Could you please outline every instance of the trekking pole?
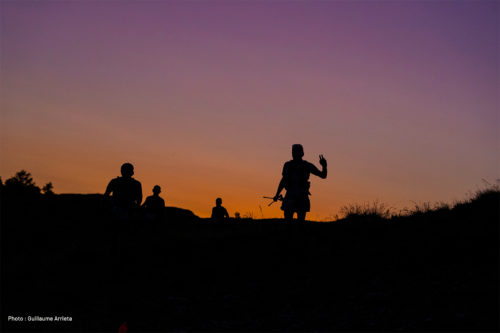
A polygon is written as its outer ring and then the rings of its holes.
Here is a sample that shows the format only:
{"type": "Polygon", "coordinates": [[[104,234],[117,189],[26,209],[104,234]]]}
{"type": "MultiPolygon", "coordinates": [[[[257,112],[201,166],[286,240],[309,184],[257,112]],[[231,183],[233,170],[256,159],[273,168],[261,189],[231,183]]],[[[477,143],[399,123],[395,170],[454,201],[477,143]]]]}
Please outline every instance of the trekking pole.
{"type": "MultiPolygon", "coordinates": [[[[273,200],[272,202],[268,204],[268,207],[272,205],[275,202],[274,197],[263,196],[263,198],[267,199],[271,199],[273,200]]],[[[280,194],[277,199],[277,200],[282,201],[283,201],[283,196],[280,194]]]]}

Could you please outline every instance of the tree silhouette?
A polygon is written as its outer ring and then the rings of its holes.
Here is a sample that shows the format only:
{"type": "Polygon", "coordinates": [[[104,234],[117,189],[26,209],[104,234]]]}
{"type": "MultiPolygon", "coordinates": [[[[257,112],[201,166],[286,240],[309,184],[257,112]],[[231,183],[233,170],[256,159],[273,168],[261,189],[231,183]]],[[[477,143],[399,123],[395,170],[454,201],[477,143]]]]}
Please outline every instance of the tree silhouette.
{"type": "Polygon", "coordinates": [[[48,182],[42,189],[42,193],[46,195],[50,195],[54,194],[53,189],[54,187],[52,183],[50,182],[48,182]]]}
{"type": "Polygon", "coordinates": [[[6,194],[20,195],[33,196],[40,194],[40,189],[35,183],[30,173],[24,170],[21,170],[15,174],[15,176],[10,178],[5,181],[4,187],[6,194]]]}
{"type": "Polygon", "coordinates": [[[30,173],[24,170],[20,170],[22,171],[17,172],[14,177],[7,179],[5,184],[6,186],[11,185],[16,185],[26,187],[31,187],[36,186],[30,173]]]}

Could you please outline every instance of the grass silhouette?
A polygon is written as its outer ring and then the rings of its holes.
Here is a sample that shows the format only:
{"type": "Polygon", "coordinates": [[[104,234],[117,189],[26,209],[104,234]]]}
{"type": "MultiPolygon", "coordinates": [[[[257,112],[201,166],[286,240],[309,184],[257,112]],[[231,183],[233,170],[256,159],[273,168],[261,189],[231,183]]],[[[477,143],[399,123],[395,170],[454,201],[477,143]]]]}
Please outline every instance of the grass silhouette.
{"type": "Polygon", "coordinates": [[[447,213],[454,209],[460,209],[459,207],[470,205],[476,202],[482,202],[494,197],[500,192],[500,187],[497,185],[488,185],[487,186],[472,193],[471,193],[469,198],[452,204],[441,202],[434,203],[426,202],[421,203],[413,202],[414,206],[410,208],[404,208],[398,211],[394,208],[390,207],[383,203],[381,203],[377,200],[370,203],[344,205],[344,206],[340,208],[341,219],[351,220],[353,219],[368,218],[382,220],[389,220],[393,218],[412,217],[428,214],[433,215],[439,213],[447,213]]]}

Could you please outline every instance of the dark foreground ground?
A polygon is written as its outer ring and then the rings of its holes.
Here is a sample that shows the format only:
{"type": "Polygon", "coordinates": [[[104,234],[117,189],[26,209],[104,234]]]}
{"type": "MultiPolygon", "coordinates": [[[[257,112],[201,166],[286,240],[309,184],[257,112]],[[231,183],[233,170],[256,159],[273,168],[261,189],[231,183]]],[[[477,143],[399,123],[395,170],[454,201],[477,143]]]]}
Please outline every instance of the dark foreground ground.
{"type": "Polygon", "coordinates": [[[129,332],[152,331],[499,331],[498,283],[499,192],[492,192],[455,208],[389,220],[372,217],[355,217],[335,223],[307,223],[302,227],[288,227],[281,221],[234,221],[226,225],[213,225],[182,210],[168,209],[168,219],[155,226],[142,221],[135,221],[130,232],[118,232],[102,210],[99,196],[54,196],[21,206],[13,200],[4,200],[2,210],[2,331],[104,331],[117,332],[121,323],[127,322],[129,332]],[[72,322],[27,322],[27,316],[72,316],[72,322]],[[7,316],[20,317],[25,321],[9,321],[7,316]]]}

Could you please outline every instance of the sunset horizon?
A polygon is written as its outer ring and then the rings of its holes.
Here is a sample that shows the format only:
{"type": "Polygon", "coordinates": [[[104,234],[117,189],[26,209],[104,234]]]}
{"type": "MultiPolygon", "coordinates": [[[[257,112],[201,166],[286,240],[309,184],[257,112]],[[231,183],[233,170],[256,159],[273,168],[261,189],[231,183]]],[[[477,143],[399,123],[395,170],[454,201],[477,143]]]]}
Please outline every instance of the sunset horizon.
{"type": "Polygon", "coordinates": [[[144,198],[152,194],[153,185],[160,185],[166,205],[187,209],[201,217],[209,217],[216,198],[220,197],[232,218],[236,212],[256,218],[283,218],[280,202],[268,206],[279,184],[284,163],[292,159],[291,144],[302,143],[306,159],[320,169],[319,154],[328,160],[328,177],[324,180],[311,175],[311,209],[306,219],[318,221],[334,220],[343,205],[381,202],[397,211],[421,202],[454,204],[488,183],[497,184],[499,177],[499,76],[498,21],[499,5],[496,1],[468,2],[268,2],[135,2],[76,2],[1,1],[1,72],[0,176],[3,182],[22,169],[30,172],[39,187],[51,181],[56,193],[104,193],[109,180],[120,175],[120,166],[127,161],[135,166],[134,178],[140,181],[144,198]]]}

